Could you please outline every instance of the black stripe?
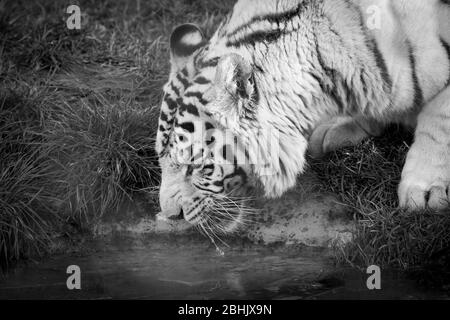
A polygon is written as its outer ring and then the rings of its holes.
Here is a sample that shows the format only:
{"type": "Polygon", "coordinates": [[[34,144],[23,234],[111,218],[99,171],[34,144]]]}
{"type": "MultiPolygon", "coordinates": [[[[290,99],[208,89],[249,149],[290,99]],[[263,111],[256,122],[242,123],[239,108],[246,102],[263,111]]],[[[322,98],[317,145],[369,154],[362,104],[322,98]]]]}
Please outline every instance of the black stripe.
{"type": "Polygon", "coordinates": [[[345,95],[345,97],[343,97],[343,100],[346,101],[346,107],[347,105],[346,111],[347,115],[349,112],[352,113],[357,112],[360,105],[358,96],[355,94],[355,90],[353,90],[347,85],[347,81],[344,78],[341,73],[335,73],[336,75],[334,79],[333,79],[335,84],[336,83],[341,87],[341,91],[343,91],[341,95],[345,95]]]}
{"type": "Polygon", "coordinates": [[[194,65],[197,65],[198,63],[202,58],[204,53],[209,50],[209,46],[210,44],[208,41],[208,43],[197,51],[194,57],[194,65]]]}
{"type": "MultiPolygon", "coordinates": [[[[306,99],[303,95],[299,94],[296,95],[300,98],[301,102],[302,101],[303,105],[307,111],[308,108],[308,105],[306,99]]],[[[305,119],[309,121],[311,121],[311,118],[307,116],[307,115],[303,113],[303,110],[300,110],[304,116],[305,119]]]]}
{"type": "Polygon", "coordinates": [[[209,122],[205,122],[205,129],[207,130],[214,129],[214,126],[209,122]]]}
{"type": "Polygon", "coordinates": [[[234,176],[239,176],[242,180],[242,184],[246,184],[247,182],[247,175],[245,171],[245,170],[242,169],[242,167],[235,166],[235,169],[233,173],[227,175],[222,179],[223,181],[229,179],[236,177],[234,176]]]}
{"type": "Polygon", "coordinates": [[[343,100],[339,95],[337,92],[336,88],[335,87],[331,90],[327,90],[325,93],[329,96],[330,96],[333,101],[335,101],[338,106],[339,113],[344,113],[345,107],[344,101],[343,100]]]}
{"type": "Polygon", "coordinates": [[[342,97],[341,98],[337,89],[336,85],[340,77],[337,78],[336,71],[328,67],[323,59],[319,46],[318,42],[316,37],[315,43],[316,41],[316,50],[318,62],[329,79],[332,85],[330,86],[322,82],[320,82],[322,90],[333,100],[335,101],[338,106],[339,112],[342,113],[345,109],[345,102],[342,97]]]}
{"type": "MultiPolygon", "coordinates": [[[[340,71],[334,68],[327,66],[321,55],[317,40],[316,38],[316,43],[319,61],[333,84],[331,90],[327,89],[329,94],[337,103],[342,112],[346,110],[347,113],[351,113],[357,111],[360,99],[356,92],[347,85],[346,79],[340,71]]],[[[363,38],[367,49],[369,49],[367,43],[367,36],[365,29],[363,18],[359,8],[347,0],[344,2],[349,6],[349,10],[354,10],[359,14],[361,35],[363,38]]],[[[345,43],[342,36],[335,30],[330,27],[330,31],[334,33],[339,40],[342,46],[345,47],[345,43]]],[[[367,90],[361,73],[362,87],[367,90]]],[[[329,17],[327,17],[331,26],[333,24],[329,17]]],[[[382,73],[382,69],[379,67],[380,73],[382,73]]]]}
{"type": "Polygon", "coordinates": [[[219,57],[217,57],[206,61],[202,60],[201,59],[198,63],[198,66],[200,69],[210,67],[216,67],[218,63],[219,59],[219,57]]]}
{"type": "Polygon", "coordinates": [[[234,155],[233,150],[231,146],[227,144],[227,145],[222,146],[222,157],[225,161],[232,162],[230,160],[235,158],[234,155]]]}
{"type": "Polygon", "coordinates": [[[228,37],[227,46],[239,47],[246,44],[250,44],[254,46],[256,43],[263,42],[267,42],[269,43],[277,41],[282,36],[296,32],[296,30],[288,31],[282,29],[286,27],[288,22],[295,17],[300,15],[307,5],[314,2],[307,0],[303,0],[295,8],[285,12],[265,15],[252,18],[252,20],[231,32],[226,36],[228,37]],[[236,40],[229,40],[234,36],[241,31],[252,26],[254,24],[262,21],[266,21],[273,24],[273,23],[277,24],[277,30],[260,30],[245,36],[236,40]]]}
{"type": "Polygon", "coordinates": [[[319,44],[316,36],[315,43],[317,58],[318,62],[322,70],[326,73],[329,73],[326,71],[330,71],[328,67],[327,65],[326,67],[325,61],[323,59],[322,55],[320,51],[319,44]]]}
{"type": "Polygon", "coordinates": [[[160,119],[163,121],[167,122],[168,118],[165,112],[161,111],[160,115],[160,119]]]}
{"type": "Polygon", "coordinates": [[[207,164],[209,165],[204,165],[203,168],[204,171],[210,170],[210,172],[205,172],[203,173],[207,176],[211,176],[214,172],[214,165],[212,164],[207,164]]]}
{"type": "MultiPolygon", "coordinates": [[[[189,212],[185,213],[185,216],[187,216],[193,211],[199,207],[202,202],[206,199],[208,198],[206,197],[205,197],[201,199],[198,197],[196,197],[193,199],[195,203],[197,200],[198,202],[189,212]]],[[[191,217],[190,218],[191,221],[195,218],[200,214],[202,213],[202,211],[198,211],[196,214],[191,217]]]]}
{"type": "Polygon", "coordinates": [[[321,88],[324,86],[321,79],[320,79],[318,75],[310,72],[309,75],[315,79],[318,84],[319,84],[321,88]]]}
{"type": "Polygon", "coordinates": [[[167,96],[166,95],[165,99],[164,99],[169,109],[172,113],[177,107],[177,103],[173,100],[167,96]]]}
{"type": "Polygon", "coordinates": [[[297,129],[299,133],[304,134],[304,130],[302,126],[288,116],[286,117],[293,126],[297,129]],[[298,126],[300,125],[300,127],[298,126]]]}
{"type": "Polygon", "coordinates": [[[212,184],[217,187],[223,187],[223,180],[218,180],[220,181],[214,181],[212,184]]]}
{"type": "Polygon", "coordinates": [[[286,175],[286,168],[282,160],[280,158],[279,160],[280,169],[282,174],[282,175],[286,175]]]}
{"type": "Polygon", "coordinates": [[[206,142],[207,146],[208,146],[215,142],[215,137],[213,136],[211,136],[209,140],[206,140],[206,142]]]}
{"type": "Polygon", "coordinates": [[[414,102],[413,102],[415,107],[420,107],[423,105],[424,101],[423,93],[417,76],[416,63],[414,54],[414,50],[409,42],[409,56],[411,68],[412,77],[414,89],[414,102]]]}
{"type": "Polygon", "coordinates": [[[238,27],[227,35],[228,38],[235,36],[236,34],[245,29],[250,27],[252,24],[263,21],[267,21],[271,23],[276,23],[278,24],[289,21],[300,14],[308,1],[303,1],[298,4],[296,8],[290,10],[285,12],[265,15],[252,18],[250,21],[238,27]]]}
{"type": "Polygon", "coordinates": [[[170,87],[173,92],[174,90],[175,95],[178,96],[180,95],[180,91],[178,87],[175,86],[173,82],[171,82],[170,87]]]}
{"type": "Polygon", "coordinates": [[[200,187],[198,184],[193,183],[194,186],[199,189],[205,191],[210,192],[216,194],[222,193],[224,191],[223,187],[221,188],[217,191],[215,191],[208,189],[200,187]]]}
{"type": "Polygon", "coordinates": [[[193,91],[194,92],[189,92],[185,94],[185,97],[193,97],[197,98],[199,102],[203,105],[207,105],[209,101],[203,99],[203,94],[201,92],[193,91]]]}
{"type": "Polygon", "coordinates": [[[356,12],[358,13],[359,17],[359,22],[363,37],[364,37],[367,47],[371,50],[378,68],[379,69],[384,82],[388,87],[389,93],[392,89],[392,80],[388,71],[384,57],[379,49],[378,44],[374,38],[368,34],[366,25],[365,20],[361,11],[359,7],[350,1],[349,0],[345,0],[345,3],[350,7],[356,12]]]}
{"type": "MultiPolygon", "coordinates": [[[[449,64],[450,65],[450,46],[449,44],[445,42],[445,40],[441,38],[440,40],[441,40],[442,45],[445,49],[447,53],[449,64]]],[[[449,79],[448,77],[446,85],[450,85],[450,66],[449,68],[449,79]]]]}
{"type": "Polygon", "coordinates": [[[196,106],[191,104],[186,104],[182,103],[179,108],[179,111],[180,115],[184,116],[184,113],[185,111],[195,116],[199,116],[199,114],[198,110],[196,106]]]}
{"type": "Polygon", "coordinates": [[[186,77],[188,77],[188,72],[186,68],[183,68],[181,71],[182,74],[186,77]]]}
{"type": "Polygon", "coordinates": [[[228,40],[226,44],[227,47],[240,47],[243,45],[249,44],[254,46],[257,43],[264,42],[268,43],[272,43],[278,40],[278,39],[283,36],[297,31],[295,30],[288,32],[284,30],[278,30],[261,31],[257,31],[236,40],[228,40]]]}
{"type": "MultiPolygon", "coordinates": [[[[334,89],[328,85],[323,82],[323,79],[321,79],[316,75],[312,73],[309,74],[317,81],[317,82],[324,93],[333,100],[335,101],[338,106],[339,110],[339,112],[343,112],[344,108],[344,106],[343,102],[339,99],[335,89],[334,89]]],[[[320,60],[318,64],[321,64],[320,60]]]]}
{"type": "Polygon", "coordinates": [[[211,82],[208,79],[202,76],[200,76],[194,79],[194,83],[202,85],[203,84],[208,84],[211,82]]]}
{"type": "Polygon", "coordinates": [[[220,24],[216,32],[218,33],[219,38],[221,38],[225,37],[226,30],[226,26],[228,26],[228,24],[233,14],[233,12],[232,10],[220,24]]]}
{"type": "Polygon", "coordinates": [[[201,150],[195,155],[191,158],[191,162],[193,163],[197,163],[197,161],[201,160],[203,158],[205,150],[202,147],[201,150]]]}
{"type": "Polygon", "coordinates": [[[163,151],[158,154],[159,155],[163,154],[165,151],[165,149],[169,142],[168,139],[169,137],[167,133],[165,132],[163,132],[162,137],[162,141],[163,151]]]}
{"type": "Polygon", "coordinates": [[[375,39],[372,39],[372,43],[371,48],[376,61],[377,66],[379,69],[381,73],[381,75],[384,81],[388,86],[390,92],[392,89],[392,80],[388,71],[385,59],[384,58],[378,47],[378,45],[375,39]]]}
{"type": "Polygon", "coordinates": [[[191,122],[182,122],[184,123],[179,123],[178,126],[187,131],[191,133],[193,133],[195,129],[194,126],[195,125],[191,122]]]}
{"type": "MultiPolygon", "coordinates": [[[[255,63],[253,65],[256,70],[260,73],[264,74],[265,73],[262,67],[255,63]]],[[[255,61],[254,54],[253,57],[252,61],[255,61]]]]}
{"type": "Polygon", "coordinates": [[[188,80],[181,76],[180,72],[179,74],[177,74],[176,78],[181,82],[184,88],[185,89],[189,87],[189,83],[188,80]]]}

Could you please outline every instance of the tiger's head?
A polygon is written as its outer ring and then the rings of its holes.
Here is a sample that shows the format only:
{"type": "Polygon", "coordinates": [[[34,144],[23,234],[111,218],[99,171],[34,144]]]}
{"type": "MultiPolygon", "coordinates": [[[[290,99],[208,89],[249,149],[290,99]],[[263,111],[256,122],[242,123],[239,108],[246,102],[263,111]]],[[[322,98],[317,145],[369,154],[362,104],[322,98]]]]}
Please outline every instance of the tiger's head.
{"type": "Polygon", "coordinates": [[[293,124],[276,124],[278,117],[271,117],[266,108],[259,108],[260,95],[258,84],[262,71],[254,64],[246,51],[220,49],[220,27],[211,40],[206,42],[199,28],[191,23],[176,27],[170,38],[171,68],[169,79],[164,88],[156,144],[156,149],[162,171],[160,195],[161,214],[165,217],[182,217],[190,223],[215,232],[229,233],[235,230],[246,218],[246,214],[250,212],[244,201],[249,191],[261,186],[269,197],[278,196],[295,184],[297,174],[303,166],[303,156],[306,146],[304,139],[299,142],[289,132],[293,124]]]}

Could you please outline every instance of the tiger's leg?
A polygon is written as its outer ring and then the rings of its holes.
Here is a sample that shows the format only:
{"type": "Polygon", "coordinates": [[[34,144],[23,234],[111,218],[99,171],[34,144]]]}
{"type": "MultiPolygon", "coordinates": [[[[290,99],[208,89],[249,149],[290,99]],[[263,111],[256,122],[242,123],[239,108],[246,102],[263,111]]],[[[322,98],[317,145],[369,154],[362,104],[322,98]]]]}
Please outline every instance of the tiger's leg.
{"type": "Polygon", "coordinates": [[[408,153],[403,170],[400,184],[398,190],[399,202],[401,207],[411,210],[428,208],[435,209],[442,209],[448,206],[450,198],[450,89],[449,86],[429,103],[424,108],[419,115],[415,135],[415,140],[408,153]]]}
{"type": "Polygon", "coordinates": [[[319,158],[327,153],[346,146],[352,146],[371,136],[377,136],[381,134],[383,129],[383,125],[369,120],[357,117],[355,118],[348,116],[338,116],[327,121],[319,125],[313,132],[309,140],[309,153],[314,158],[319,158]]]}

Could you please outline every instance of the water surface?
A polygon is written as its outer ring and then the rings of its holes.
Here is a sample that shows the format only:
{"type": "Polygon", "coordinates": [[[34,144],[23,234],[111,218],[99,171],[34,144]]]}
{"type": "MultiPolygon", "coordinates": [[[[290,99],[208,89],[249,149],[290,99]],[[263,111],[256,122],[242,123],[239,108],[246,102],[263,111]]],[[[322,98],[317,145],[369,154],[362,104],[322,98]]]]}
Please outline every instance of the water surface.
{"type": "Polygon", "coordinates": [[[0,299],[112,299],[116,298],[127,299],[338,299],[342,298],[359,299],[411,299],[446,298],[442,294],[434,292],[425,292],[414,283],[390,272],[382,271],[382,290],[371,291],[366,288],[367,275],[355,270],[335,267],[327,251],[323,249],[311,249],[282,245],[257,245],[242,241],[231,244],[229,248],[224,247],[224,256],[220,255],[212,244],[199,237],[183,237],[155,236],[142,240],[96,241],[88,244],[84,251],[52,257],[39,262],[30,262],[18,268],[0,280],[0,299]],[[81,290],[68,290],[66,286],[66,268],[70,265],[78,265],[81,269],[81,290]]]}

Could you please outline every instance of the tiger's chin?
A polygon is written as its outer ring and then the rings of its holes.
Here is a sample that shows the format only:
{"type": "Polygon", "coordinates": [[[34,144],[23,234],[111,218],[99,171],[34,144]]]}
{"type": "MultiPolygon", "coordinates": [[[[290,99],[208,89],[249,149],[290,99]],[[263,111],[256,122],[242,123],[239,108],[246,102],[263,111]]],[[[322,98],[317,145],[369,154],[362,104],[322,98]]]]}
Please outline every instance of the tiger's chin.
{"type": "Polygon", "coordinates": [[[251,218],[249,216],[254,210],[246,206],[244,198],[240,199],[220,196],[209,197],[203,201],[204,205],[196,207],[188,217],[196,216],[194,219],[190,219],[185,215],[186,221],[193,225],[203,234],[212,239],[219,239],[223,236],[229,235],[235,233],[243,228],[251,218]]]}

